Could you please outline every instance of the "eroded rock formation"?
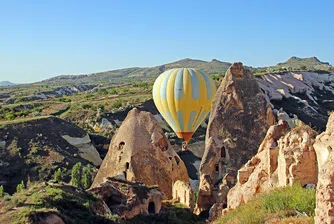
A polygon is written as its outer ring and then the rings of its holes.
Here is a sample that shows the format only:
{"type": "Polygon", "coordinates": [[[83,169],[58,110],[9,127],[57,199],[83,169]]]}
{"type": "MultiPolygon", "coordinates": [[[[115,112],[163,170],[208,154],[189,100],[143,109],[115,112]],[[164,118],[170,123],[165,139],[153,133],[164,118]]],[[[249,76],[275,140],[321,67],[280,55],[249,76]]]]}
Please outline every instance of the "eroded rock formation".
{"type": "Polygon", "coordinates": [[[278,186],[277,176],[278,161],[279,151],[279,147],[278,143],[280,138],[285,135],[288,130],[288,125],[285,121],[280,124],[276,125],[270,127],[264,140],[260,146],[257,155],[247,162],[238,172],[238,179],[237,183],[229,192],[227,196],[228,200],[227,204],[229,209],[234,209],[243,204],[249,202],[257,193],[263,192],[269,188],[278,186]]]}
{"type": "Polygon", "coordinates": [[[173,200],[176,202],[178,202],[186,206],[192,210],[194,209],[194,192],[190,185],[182,181],[178,180],[173,185],[173,200]]]}
{"type": "Polygon", "coordinates": [[[122,218],[126,219],[130,219],[138,215],[156,214],[160,212],[161,207],[164,196],[162,192],[155,186],[151,187],[147,187],[141,184],[118,179],[114,178],[106,178],[104,182],[95,187],[90,189],[89,191],[99,196],[107,205],[112,212],[113,213],[118,215],[122,218]]]}
{"type": "MultiPolygon", "coordinates": [[[[316,136],[316,132],[308,126],[297,127],[288,132],[289,128],[288,122],[280,121],[278,125],[271,126],[268,131],[267,134],[259,148],[257,155],[247,162],[238,172],[238,177],[237,184],[228,192],[227,199],[227,208],[223,210],[215,210],[210,218],[213,219],[250,201],[258,194],[265,192],[277,187],[291,186],[296,183],[300,183],[303,187],[308,184],[316,185],[317,181],[317,162],[315,152],[313,146],[316,136]]],[[[217,204],[216,207],[221,208],[217,204]]]]}
{"type": "Polygon", "coordinates": [[[303,186],[307,184],[317,184],[317,163],[316,154],[313,146],[316,136],[316,132],[310,127],[305,125],[303,126],[295,128],[280,140],[279,145],[278,168],[278,172],[279,186],[283,187],[294,184],[298,182],[303,186]]]}
{"type": "Polygon", "coordinates": [[[318,160],[318,167],[319,171],[317,188],[315,216],[315,223],[319,224],[323,223],[334,224],[334,150],[334,114],[331,114],[327,126],[326,131],[319,135],[316,140],[314,147],[316,151],[318,160]]]}
{"type": "Polygon", "coordinates": [[[85,159],[93,163],[94,165],[99,166],[101,165],[102,161],[102,160],[99,153],[92,143],[91,144],[91,140],[88,134],[87,134],[83,137],[72,137],[68,135],[61,136],[69,143],[77,148],[78,148],[80,156],[85,159]]]}
{"type": "Polygon", "coordinates": [[[119,129],[112,139],[108,153],[103,162],[93,183],[92,187],[95,187],[104,182],[105,177],[122,176],[127,180],[132,181],[141,182],[148,186],[154,185],[158,185],[163,193],[165,194],[167,199],[172,199],[172,186],[175,181],[181,180],[189,184],[189,177],[184,163],[173,149],[152,114],[148,112],[142,112],[136,109],[132,109],[129,113],[119,129]]]}
{"type": "Polygon", "coordinates": [[[309,126],[310,122],[312,127],[316,126],[319,130],[324,130],[327,122],[329,108],[332,108],[331,104],[333,103],[334,91],[334,77],[333,73],[300,72],[288,72],[284,73],[261,75],[257,76],[257,80],[262,90],[265,94],[266,99],[277,109],[283,108],[288,114],[295,114],[303,122],[309,126]]]}
{"type": "Polygon", "coordinates": [[[197,213],[208,209],[218,200],[227,196],[219,194],[220,185],[223,184],[229,188],[234,186],[238,169],[256,154],[257,150],[263,139],[269,126],[275,123],[275,119],[270,106],[260,89],[256,79],[250,71],[243,68],[242,63],[234,63],[228,70],[218,89],[212,104],[211,112],[206,135],[206,146],[200,169],[200,186],[197,207],[197,213]]]}

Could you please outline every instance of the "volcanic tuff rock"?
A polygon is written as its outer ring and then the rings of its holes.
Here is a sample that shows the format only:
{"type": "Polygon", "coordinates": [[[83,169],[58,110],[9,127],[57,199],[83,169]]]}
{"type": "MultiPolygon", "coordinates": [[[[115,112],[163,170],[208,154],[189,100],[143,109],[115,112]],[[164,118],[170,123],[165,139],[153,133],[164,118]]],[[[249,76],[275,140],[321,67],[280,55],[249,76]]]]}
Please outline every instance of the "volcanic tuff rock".
{"type": "Polygon", "coordinates": [[[278,187],[277,175],[279,148],[278,142],[280,138],[285,135],[289,128],[288,124],[285,122],[280,122],[280,124],[269,127],[267,134],[259,148],[258,153],[241,168],[238,172],[238,179],[237,183],[229,192],[227,197],[228,201],[227,204],[229,209],[234,209],[243,204],[251,200],[255,195],[268,189],[272,187],[278,187]]]}
{"type": "Polygon", "coordinates": [[[269,105],[260,89],[256,79],[250,71],[243,68],[242,63],[234,63],[228,70],[218,89],[212,104],[211,112],[206,135],[206,149],[201,163],[200,172],[201,173],[199,194],[197,204],[197,213],[208,209],[216,202],[219,187],[223,179],[228,187],[234,186],[238,169],[257,153],[257,149],[264,137],[269,126],[275,123],[275,118],[269,105]]]}
{"type": "Polygon", "coordinates": [[[172,198],[172,184],[177,180],[181,180],[189,184],[189,177],[184,163],[173,149],[152,114],[148,112],[142,112],[134,107],[129,113],[119,129],[112,139],[108,153],[103,162],[100,168],[92,186],[95,187],[102,183],[106,177],[121,176],[130,181],[143,182],[146,186],[157,185],[169,200],[172,198]]]}
{"type": "Polygon", "coordinates": [[[155,214],[160,212],[161,207],[164,196],[162,192],[156,187],[147,187],[141,184],[118,179],[114,178],[107,178],[104,182],[95,187],[88,190],[93,193],[98,195],[106,204],[112,212],[120,216],[121,218],[130,219],[138,215],[142,215],[155,214]]]}
{"type": "Polygon", "coordinates": [[[318,160],[318,171],[319,169],[316,200],[316,205],[315,214],[316,212],[315,221],[316,224],[325,223],[334,224],[334,150],[334,114],[332,113],[329,119],[327,126],[326,131],[319,135],[316,140],[314,147],[316,151],[318,160]]]}
{"type": "Polygon", "coordinates": [[[287,73],[269,74],[256,76],[261,89],[265,94],[266,99],[278,110],[281,108],[289,114],[295,114],[303,123],[315,126],[320,130],[324,130],[328,119],[328,111],[334,110],[334,73],[298,72],[285,72],[287,73]]]}
{"type": "Polygon", "coordinates": [[[303,126],[295,128],[288,132],[289,127],[288,123],[280,120],[279,124],[270,127],[264,140],[260,146],[257,154],[242,167],[238,172],[238,180],[236,185],[228,192],[227,199],[227,208],[222,211],[221,207],[217,202],[211,209],[211,215],[210,219],[213,220],[250,201],[258,194],[278,187],[291,186],[298,182],[303,186],[309,184],[316,185],[317,181],[317,165],[315,153],[313,146],[315,140],[316,132],[308,126],[303,126]]]}
{"type": "Polygon", "coordinates": [[[317,184],[317,163],[316,154],[313,146],[316,137],[316,133],[310,126],[305,125],[293,129],[279,141],[278,171],[279,186],[286,187],[284,186],[292,185],[299,182],[303,186],[307,184],[317,184]]]}

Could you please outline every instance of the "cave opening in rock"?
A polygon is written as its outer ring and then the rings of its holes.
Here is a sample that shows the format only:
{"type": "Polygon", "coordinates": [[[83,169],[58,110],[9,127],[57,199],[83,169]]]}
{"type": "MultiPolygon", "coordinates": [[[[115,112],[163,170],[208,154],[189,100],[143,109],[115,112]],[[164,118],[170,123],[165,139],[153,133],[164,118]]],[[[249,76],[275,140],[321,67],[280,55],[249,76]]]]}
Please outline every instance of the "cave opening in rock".
{"type": "Polygon", "coordinates": [[[128,170],[129,168],[129,163],[128,161],[125,165],[125,169],[128,170]]]}
{"type": "Polygon", "coordinates": [[[176,155],[174,158],[176,161],[177,165],[179,165],[180,161],[180,160],[176,155]]]}
{"type": "Polygon", "coordinates": [[[226,153],[224,145],[221,149],[221,158],[225,158],[226,157],[226,153]]]}
{"type": "Polygon", "coordinates": [[[150,202],[148,206],[148,212],[151,214],[155,214],[156,213],[155,208],[155,203],[154,202],[150,202]]]}
{"type": "Polygon", "coordinates": [[[219,173],[217,172],[219,172],[219,165],[217,164],[215,164],[215,172],[219,173]]]}
{"type": "Polygon", "coordinates": [[[125,144],[125,142],[123,141],[119,143],[119,148],[118,146],[119,150],[122,150],[125,144]]]}
{"type": "Polygon", "coordinates": [[[109,197],[104,199],[104,200],[109,208],[112,208],[117,206],[121,204],[122,204],[122,197],[117,196],[115,195],[111,195],[113,196],[109,196],[109,197]]]}
{"type": "Polygon", "coordinates": [[[125,171],[123,172],[124,178],[126,181],[127,179],[127,173],[125,171]]]}

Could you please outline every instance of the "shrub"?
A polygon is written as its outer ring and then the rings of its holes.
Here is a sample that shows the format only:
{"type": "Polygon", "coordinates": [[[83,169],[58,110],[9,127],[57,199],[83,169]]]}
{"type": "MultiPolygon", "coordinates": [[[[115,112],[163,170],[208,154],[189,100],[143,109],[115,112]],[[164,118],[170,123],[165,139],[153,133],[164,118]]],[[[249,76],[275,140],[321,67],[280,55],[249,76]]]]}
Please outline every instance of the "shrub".
{"type": "Polygon", "coordinates": [[[92,182],[92,176],[91,167],[88,165],[84,167],[83,170],[82,182],[82,186],[84,189],[88,189],[91,186],[92,182]]]}
{"type": "Polygon", "coordinates": [[[105,89],[100,89],[99,92],[100,95],[107,95],[108,93],[109,92],[105,89]]]}
{"type": "Polygon", "coordinates": [[[113,104],[112,108],[118,108],[122,106],[122,103],[120,99],[117,99],[113,104]]]}
{"type": "Polygon", "coordinates": [[[112,89],[109,91],[111,95],[112,93],[113,95],[118,94],[118,90],[116,89],[112,89]]]}
{"type": "Polygon", "coordinates": [[[24,110],[22,113],[23,116],[25,116],[29,115],[30,111],[28,110],[24,110]]]}
{"type": "Polygon", "coordinates": [[[15,114],[12,112],[7,113],[5,114],[5,118],[8,120],[12,120],[15,119],[15,114]]]}
{"type": "Polygon", "coordinates": [[[80,188],[82,187],[81,183],[82,183],[81,179],[82,171],[82,166],[81,162],[79,162],[75,164],[72,169],[71,182],[72,185],[76,187],[80,187],[80,188]]]}
{"type": "Polygon", "coordinates": [[[1,199],[4,195],[4,189],[2,185],[0,185],[0,197],[1,199]]]}
{"type": "Polygon", "coordinates": [[[100,104],[96,107],[102,110],[106,109],[105,108],[105,105],[101,104],[100,104]]]}
{"type": "Polygon", "coordinates": [[[58,183],[62,181],[63,179],[61,168],[58,168],[54,175],[54,182],[58,182],[58,183]]]}
{"type": "Polygon", "coordinates": [[[23,180],[22,180],[20,184],[18,184],[16,188],[16,192],[20,192],[24,190],[25,188],[25,186],[23,180]]]}
{"type": "Polygon", "coordinates": [[[84,109],[91,109],[92,108],[92,104],[83,104],[81,107],[84,109]]]}

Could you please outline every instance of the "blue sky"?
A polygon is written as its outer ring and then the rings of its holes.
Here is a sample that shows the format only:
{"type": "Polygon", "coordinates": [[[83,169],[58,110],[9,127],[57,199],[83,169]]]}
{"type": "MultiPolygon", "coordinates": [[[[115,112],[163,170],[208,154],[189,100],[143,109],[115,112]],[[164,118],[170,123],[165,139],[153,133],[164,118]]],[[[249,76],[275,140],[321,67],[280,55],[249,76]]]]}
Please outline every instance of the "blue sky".
{"type": "Polygon", "coordinates": [[[315,56],[334,65],[334,15],[333,17],[334,1],[267,0],[263,1],[223,1],[144,1],[115,0],[103,1],[61,1],[31,1],[0,0],[0,80],[7,80],[18,83],[34,82],[58,75],[73,74],[84,74],[128,67],[144,67],[158,65],[186,58],[209,60],[216,59],[229,62],[240,61],[247,65],[256,66],[272,65],[286,60],[292,56],[306,57],[315,56]]]}

